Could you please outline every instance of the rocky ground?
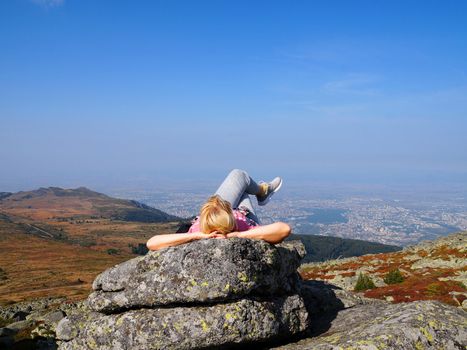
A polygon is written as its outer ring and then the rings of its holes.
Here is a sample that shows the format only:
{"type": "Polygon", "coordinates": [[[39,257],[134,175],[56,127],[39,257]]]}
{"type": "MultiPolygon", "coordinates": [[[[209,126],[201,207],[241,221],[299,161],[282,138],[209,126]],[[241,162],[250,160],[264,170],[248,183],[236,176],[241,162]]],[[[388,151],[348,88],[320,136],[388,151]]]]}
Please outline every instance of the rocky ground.
{"type": "Polygon", "coordinates": [[[462,308],[467,309],[467,232],[460,232],[432,241],[427,241],[420,244],[408,247],[399,252],[380,254],[371,254],[353,258],[331,260],[321,263],[303,264],[300,269],[301,277],[307,280],[322,280],[340,287],[349,291],[353,291],[360,273],[369,276],[377,287],[364,292],[365,297],[383,299],[394,303],[421,300],[436,300],[462,308]],[[398,269],[405,280],[401,283],[387,284],[384,280],[390,270],[398,269]]]}
{"type": "MultiPolygon", "coordinates": [[[[71,303],[59,298],[42,299],[27,303],[18,303],[3,307],[0,311],[0,349],[151,349],[234,348],[271,349],[464,349],[467,344],[467,318],[463,308],[431,300],[416,301],[411,303],[394,304],[383,298],[367,298],[364,293],[355,293],[345,288],[347,284],[328,283],[329,279],[301,280],[296,272],[304,253],[303,248],[298,242],[274,246],[261,241],[234,239],[230,240],[204,240],[155,252],[127,261],[101,273],[93,283],[93,291],[85,302],[71,303]]],[[[461,274],[446,274],[443,262],[462,269],[465,263],[459,253],[465,252],[465,233],[406,249],[399,258],[415,267],[412,271],[427,271],[427,260],[434,260],[443,273],[437,276],[455,282],[461,274]],[[455,257],[447,259],[440,259],[447,250],[455,257]]],[[[329,272],[342,271],[335,262],[329,262],[329,272]]],[[[380,257],[381,261],[390,265],[394,258],[380,257]]],[[[362,262],[372,261],[378,258],[363,257],[362,262]]],[[[375,265],[368,264],[366,272],[372,272],[375,265]]],[[[345,263],[358,262],[358,259],[348,259],[345,263]]],[[[464,300],[458,296],[459,304],[464,300]]]]}
{"type": "Polygon", "coordinates": [[[58,322],[71,312],[85,307],[83,302],[70,302],[63,298],[41,298],[33,301],[21,302],[6,306],[0,307],[0,349],[56,349],[55,333],[58,322]]]}
{"type": "Polygon", "coordinates": [[[403,350],[410,349],[464,349],[467,344],[467,325],[465,312],[436,301],[419,301],[411,303],[405,303],[401,305],[381,303],[366,305],[360,305],[338,312],[335,318],[330,321],[327,330],[317,336],[308,337],[297,342],[278,347],[282,350],[309,349],[329,350],[334,349],[397,349],[403,350]]]}

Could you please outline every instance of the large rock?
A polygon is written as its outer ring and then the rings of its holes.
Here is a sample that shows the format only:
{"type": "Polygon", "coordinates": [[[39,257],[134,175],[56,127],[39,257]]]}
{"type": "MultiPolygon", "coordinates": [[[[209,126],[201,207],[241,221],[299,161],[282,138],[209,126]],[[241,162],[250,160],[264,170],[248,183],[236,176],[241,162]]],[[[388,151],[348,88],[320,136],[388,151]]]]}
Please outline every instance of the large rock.
{"type": "Polygon", "coordinates": [[[291,294],[296,292],[299,278],[296,271],[305,252],[302,243],[294,241],[275,246],[260,240],[233,238],[223,240],[209,239],[197,241],[192,243],[151,252],[145,256],[132,259],[107,270],[98,276],[93,283],[93,291],[88,300],[90,307],[96,311],[107,313],[140,307],[154,307],[164,305],[217,302],[236,299],[249,295],[264,296],[291,294]]]}
{"type": "Polygon", "coordinates": [[[283,338],[302,332],[308,327],[308,316],[302,298],[297,295],[268,299],[246,298],[232,302],[207,306],[202,306],[144,309],[127,311],[119,314],[107,315],[97,313],[71,316],[60,323],[57,328],[57,337],[63,341],[60,346],[60,350],[97,349],[101,350],[126,349],[189,349],[213,347],[283,338]]]}
{"type": "Polygon", "coordinates": [[[298,241],[274,245],[258,240],[234,238],[225,240],[209,239],[164,249],[128,261],[109,269],[98,276],[93,283],[94,292],[87,299],[89,310],[70,314],[57,325],[56,331],[61,350],[78,349],[98,349],[102,350],[119,349],[197,349],[279,340],[307,331],[309,319],[306,306],[300,294],[301,284],[297,269],[305,252],[303,245],[298,241]]]}
{"type": "MultiPolygon", "coordinates": [[[[465,311],[436,301],[419,301],[417,302],[397,304],[379,303],[359,305],[338,312],[325,329],[321,327],[321,333],[294,343],[285,345],[277,348],[283,350],[300,350],[311,349],[316,350],[353,349],[357,350],[382,349],[404,350],[409,349],[465,349],[467,345],[467,320],[465,311]]],[[[315,320],[311,320],[314,325],[315,320]]]]}

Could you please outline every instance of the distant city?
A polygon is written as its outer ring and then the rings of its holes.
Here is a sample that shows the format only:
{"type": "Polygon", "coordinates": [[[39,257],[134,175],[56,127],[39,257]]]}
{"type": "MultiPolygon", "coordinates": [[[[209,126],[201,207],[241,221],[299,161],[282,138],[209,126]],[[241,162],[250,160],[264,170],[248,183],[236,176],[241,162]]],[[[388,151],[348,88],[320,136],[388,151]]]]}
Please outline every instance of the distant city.
{"type": "MultiPolygon", "coordinates": [[[[328,185],[319,187],[309,186],[304,189],[291,189],[277,193],[266,207],[256,206],[256,200],[252,198],[262,225],[278,221],[284,221],[292,225],[294,233],[305,234],[313,234],[365,240],[404,246],[414,244],[423,240],[429,240],[458,231],[467,230],[467,191],[463,187],[455,186],[425,189],[413,187],[401,188],[370,188],[366,187],[336,188],[328,185]]],[[[183,189],[166,191],[123,189],[107,191],[109,195],[121,198],[134,199],[172,214],[186,218],[197,214],[201,205],[211,195],[212,188],[206,187],[194,193],[183,189]]]]}

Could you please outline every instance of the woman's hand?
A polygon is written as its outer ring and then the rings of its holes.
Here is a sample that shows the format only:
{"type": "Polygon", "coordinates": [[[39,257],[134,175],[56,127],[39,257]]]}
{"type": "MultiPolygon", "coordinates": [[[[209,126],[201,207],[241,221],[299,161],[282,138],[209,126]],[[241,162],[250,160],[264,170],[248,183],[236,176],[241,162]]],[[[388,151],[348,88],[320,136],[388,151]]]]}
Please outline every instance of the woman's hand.
{"type": "Polygon", "coordinates": [[[222,239],[226,238],[226,235],[219,233],[216,231],[215,231],[211,233],[206,233],[202,232],[192,233],[197,237],[194,239],[206,239],[213,238],[222,239]]]}

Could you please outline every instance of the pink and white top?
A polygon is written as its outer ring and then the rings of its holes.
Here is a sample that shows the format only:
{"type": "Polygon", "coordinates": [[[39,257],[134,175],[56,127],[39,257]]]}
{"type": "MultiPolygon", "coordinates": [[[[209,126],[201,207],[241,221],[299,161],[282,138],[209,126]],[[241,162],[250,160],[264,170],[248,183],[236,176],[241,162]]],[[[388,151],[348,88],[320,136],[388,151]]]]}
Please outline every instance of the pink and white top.
{"type": "MultiPolygon", "coordinates": [[[[249,230],[258,226],[259,226],[255,221],[249,218],[245,215],[245,212],[240,209],[233,209],[233,213],[236,220],[237,227],[237,231],[240,232],[249,230]]],[[[197,216],[192,222],[192,224],[187,233],[200,232],[199,216],[197,216]]]]}

